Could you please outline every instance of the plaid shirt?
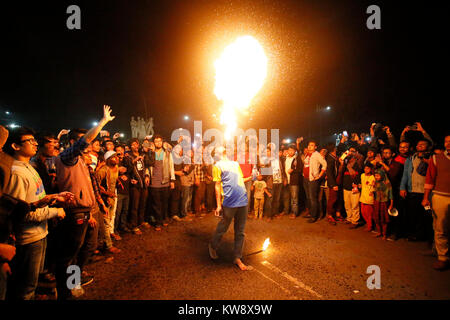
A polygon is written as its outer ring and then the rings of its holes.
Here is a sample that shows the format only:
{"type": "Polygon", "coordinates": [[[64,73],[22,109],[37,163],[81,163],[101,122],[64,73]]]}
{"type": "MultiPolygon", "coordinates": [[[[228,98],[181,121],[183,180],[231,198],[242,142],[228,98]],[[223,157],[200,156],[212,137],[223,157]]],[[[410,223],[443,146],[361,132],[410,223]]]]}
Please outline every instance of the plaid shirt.
{"type": "Polygon", "coordinates": [[[87,167],[89,171],[93,189],[94,191],[95,197],[98,203],[99,204],[103,206],[105,204],[100,194],[99,182],[95,173],[91,166],[87,165],[87,167]]]}
{"type": "Polygon", "coordinates": [[[74,166],[78,161],[78,157],[82,155],[82,153],[89,145],[84,138],[85,137],[82,137],[71,146],[63,151],[59,156],[64,165],[69,166],[74,166]]]}
{"type": "Polygon", "coordinates": [[[201,183],[206,181],[206,178],[204,170],[204,166],[200,164],[196,164],[198,165],[195,165],[194,172],[195,179],[199,179],[201,183]]]}

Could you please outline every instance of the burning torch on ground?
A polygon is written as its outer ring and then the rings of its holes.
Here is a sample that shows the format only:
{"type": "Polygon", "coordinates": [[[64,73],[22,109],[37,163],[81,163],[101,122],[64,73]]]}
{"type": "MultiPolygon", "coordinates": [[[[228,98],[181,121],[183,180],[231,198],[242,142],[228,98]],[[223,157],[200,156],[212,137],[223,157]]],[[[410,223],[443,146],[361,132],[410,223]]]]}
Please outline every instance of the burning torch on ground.
{"type": "Polygon", "coordinates": [[[251,253],[245,256],[248,256],[246,257],[253,255],[258,254],[262,252],[266,251],[269,246],[271,242],[270,243],[270,238],[266,238],[266,240],[264,242],[261,250],[251,253]]]}

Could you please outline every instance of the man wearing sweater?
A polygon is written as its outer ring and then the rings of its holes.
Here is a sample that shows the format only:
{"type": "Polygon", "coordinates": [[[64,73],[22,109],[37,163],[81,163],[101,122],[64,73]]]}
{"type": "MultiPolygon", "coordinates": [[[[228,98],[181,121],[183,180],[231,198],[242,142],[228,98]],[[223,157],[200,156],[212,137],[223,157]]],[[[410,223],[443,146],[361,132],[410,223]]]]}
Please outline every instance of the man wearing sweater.
{"type": "Polygon", "coordinates": [[[105,125],[116,117],[111,115],[111,110],[109,106],[104,105],[103,110],[103,117],[96,126],[85,132],[85,130],[70,130],[69,135],[71,146],[63,151],[56,159],[56,163],[57,180],[59,191],[69,191],[73,193],[75,198],[73,203],[66,207],[67,217],[60,226],[57,252],[56,273],[58,295],[58,299],[67,299],[72,297],[70,290],[67,287],[67,268],[74,262],[83,243],[88,225],[91,210],[95,207],[96,200],[89,171],[83,157],[83,152],[97,136],[105,125]]]}
{"type": "Polygon", "coordinates": [[[433,155],[428,166],[424,190],[424,197],[422,203],[424,207],[430,206],[429,196],[432,190],[431,204],[434,212],[434,238],[436,249],[438,256],[438,260],[432,267],[437,270],[445,270],[450,268],[449,240],[450,220],[450,139],[450,135],[446,135],[444,144],[445,146],[445,152],[440,154],[433,155]]]}
{"type": "MultiPolygon", "coordinates": [[[[48,233],[47,226],[47,220],[55,217],[64,218],[66,214],[62,208],[49,208],[47,205],[40,208],[36,208],[25,215],[25,217],[16,222],[14,226],[14,232],[16,240],[16,256],[12,262],[11,297],[15,299],[21,299],[26,300],[33,299],[35,291],[38,281],[39,273],[43,271],[45,253],[46,249],[46,238],[48,233]]],[[[13,197],[29,203],[35,202],[44,199],[46,195],[42,180],[37,172],[30,164],[30,160],[37,152],[37,143],[34,137],[34,132],[30,129],[24,128],[20,128],[13,131],[7,141],[5,151],[15,159],[11,169],[11,177],[5,192],[13,197]]]]}

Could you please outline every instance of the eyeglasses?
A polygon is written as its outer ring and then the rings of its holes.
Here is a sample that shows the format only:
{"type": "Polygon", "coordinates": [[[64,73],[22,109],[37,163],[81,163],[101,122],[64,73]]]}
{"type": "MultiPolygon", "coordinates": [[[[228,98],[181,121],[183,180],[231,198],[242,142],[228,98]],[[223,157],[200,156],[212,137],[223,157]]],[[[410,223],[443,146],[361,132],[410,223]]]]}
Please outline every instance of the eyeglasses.
{"type": "Polygon", "coordinates": [[[38,144],[36,139],[32,138],[28,139],[22,140],[20,141],[22,145],[24,143],[26,142],[29,142],[31,144],[38,144]]]}

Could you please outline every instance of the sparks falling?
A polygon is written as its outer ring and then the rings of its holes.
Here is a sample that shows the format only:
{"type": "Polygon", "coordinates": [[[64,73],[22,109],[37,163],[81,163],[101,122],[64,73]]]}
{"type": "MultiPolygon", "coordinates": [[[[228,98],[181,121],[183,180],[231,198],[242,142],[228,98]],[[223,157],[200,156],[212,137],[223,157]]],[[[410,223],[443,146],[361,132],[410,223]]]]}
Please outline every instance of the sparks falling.
{"type": "Polygon", "coordinates": [[[243,111],[249,106],[253,98],[259,91],[263,85],[267,75],[267,58],[262,47],[256,39],[250,36],[238,37],[235,42],[226,47],[221,56],[216,60],[214,64],[216,72],[214,93],[219,100],[223,101],[222,112],[220,118],[220,123],[225,125],[225,139],[230,139],[237,126],[237,111],[243,111]]]}

